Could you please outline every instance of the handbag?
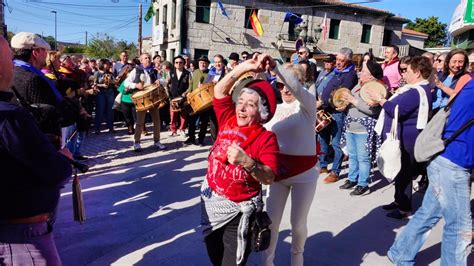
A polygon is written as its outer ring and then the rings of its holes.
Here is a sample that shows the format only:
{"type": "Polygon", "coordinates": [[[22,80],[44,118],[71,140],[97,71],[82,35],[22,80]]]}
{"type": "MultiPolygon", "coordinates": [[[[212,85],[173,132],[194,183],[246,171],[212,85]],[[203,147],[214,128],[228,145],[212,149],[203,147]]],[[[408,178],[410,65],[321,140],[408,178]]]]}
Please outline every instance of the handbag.
{"type": "Polygon", "coordinates": [[[380,173],[392,183],[393,180],[401,170],[401,155],[400,142],[397,136],[398,116],[398,105],[396,105],[394,113],[394,117],[392,121],[391,129],[389,133],[387,133],[387,138],[382,144],[379,150],[379,154],[377,158],[377,165],[380,173]]]}
{"type": "Polygon", "coordinates": [[[121,91],[116,97],[115,96],[113,107],[111,107],[115,110],[119,110],[119,111],[121,110],[122,96],[123,95],[121,91]]]}
{"type": "MultiPolygon", "coordinates": [[[[268,213],[260,209],[254,213],[254,218],[250,226],[251,236],[251,250],[255,252],[264,251],[269,247],[271,238],[271,231],[269,227],[272,222],[268,215],[268,213]]],[[[261,196],[261,191],[260,194],[261,196]]]]}
{"type": "Polygon", "coordinates": [[[417,162],[425,162],[429,161],[442,152],[443,152],[447,145],[466,129],[474,123],[472,119],[465,124],[458,130],[451,135],[448,139],[444,140],[442,137],[446,123],[449,117],[451,107],[456,98],[458,93],[445,107],[439,110],[435,116],[434,115],[425,128],[418,136],[415,143],[414,152],[415,158],[417,162]]]}

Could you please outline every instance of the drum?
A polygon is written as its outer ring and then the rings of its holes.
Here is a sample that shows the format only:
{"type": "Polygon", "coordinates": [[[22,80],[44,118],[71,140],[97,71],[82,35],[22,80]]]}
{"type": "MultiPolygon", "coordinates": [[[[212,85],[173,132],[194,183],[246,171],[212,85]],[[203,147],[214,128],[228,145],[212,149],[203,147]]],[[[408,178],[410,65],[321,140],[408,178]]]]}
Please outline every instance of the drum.
{"type": "Polygon", "coordinates": [[[191,92],[187,94],[187,99],[193,110],[195,114],[196,113],[203,111],[211,107],[213,103],[214,93],[214,85],[216,84],[210,83],[205,83],[207,84],[202,84],[197,88],[191,92]]]}
{"type": "Polygon", "coordinates": [[[172,112],[180,112],[182,108],[183,100],[185,98],[181,97],[176,97],[170,101],[170,107],[172,112]]]}
{"type": "Polygon", "coordinates": [[[323,110],[319,110],[316,114],[317,117],[315,129],[315,132],[318,133],[328,126],[332,121],[332,116],[328,113],[323,110]]]}
{"type": "Polygon", "coordinates": [[[345,109],[349,104],[349,102],[345,101],[343,98],[344,95],[347,94],[351,95],[351,91],[348,89],[344,87],[342,87],[335,90],[333,90],[332,94],[331,92],[330,103],[334,108],[339,109],[345,109]]]}
{"type": "Polygon", "coordinates": [[[136,111],[143,111],[151,109],[151,108],[160,106],[160,103],[165,101],[168,97],[164,88],[158,85],[154,84],[153,85],[149,85],[145,87],[141,90],[134,92],[132,96],[132,100],[136,108],[136,111]]]}
{"type": "Polygon", "coordinates": [[[387,97],[387,89],[384,83],[380,81],[369,81],[362,86],[360,90],[360,96],[367,104],[372,105],[376,104],[376,102],[372,100],[367,92],[370,91],[378,94],[385,98],[387,97]]]}

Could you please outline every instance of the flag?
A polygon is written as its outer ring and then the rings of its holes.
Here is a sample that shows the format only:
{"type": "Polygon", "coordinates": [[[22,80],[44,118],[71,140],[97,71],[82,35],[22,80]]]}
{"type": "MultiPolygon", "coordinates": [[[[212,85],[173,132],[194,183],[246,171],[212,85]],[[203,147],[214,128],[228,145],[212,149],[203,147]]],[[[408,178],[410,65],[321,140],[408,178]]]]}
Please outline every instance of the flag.
{"type": "Polygon", "coordinates": [[[325,41],[327,38],[328,28],[327,21],[327,17],[326,13],[325,13],[321,26],[320,26],[322,30],[321,34],[321,38],[325,41]]]}
{"type": "Polygon", "coordinates": [[[228,18],[229,18],[229,16],[224,7],[222,2],[220,1],[222,0],[218,0],[218,6],[220,10],[222,15],[228,18]]]}
{"type": "Polygon", "coordinates": [[[153,1],[150,5],[149,9],[148,9],[146,14],[144,18],[145,21],[148,22],[148,20],[152,18],[155,14],[155,10],[153,8],[153,1]]]}
{"type": "Polygon", "coordinates": [[[251,25],[253,30],[258,37],[263,36],[264,31],[262,26],[258,18],[255,10],[254,9],[250,18],[251,25]]]}
{"type": "Polygon", "coordinates": [[[292,21],[296,24],[295,25],[301,24],[299,23],[303,22],[303,19],[297,15],[290,12],[286,12],[285,15],[284,22],[287,22],[292,21]]]}

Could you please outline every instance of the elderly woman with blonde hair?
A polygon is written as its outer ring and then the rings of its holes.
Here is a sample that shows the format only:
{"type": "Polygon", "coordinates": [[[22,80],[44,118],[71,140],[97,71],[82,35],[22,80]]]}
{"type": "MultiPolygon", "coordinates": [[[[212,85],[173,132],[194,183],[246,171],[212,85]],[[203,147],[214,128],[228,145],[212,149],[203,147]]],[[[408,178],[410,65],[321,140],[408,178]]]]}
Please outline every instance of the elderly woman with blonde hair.
{"type": "Polygon", "coordinates": [[[287,200],[291,191],[291,231],[292,235],[291,254],[291,265],[303,265],[303,255],[307,234],[307,216],[315,194],[318,173],[317,168],[317,162],[316,141],[314,137],[314,127],[316,120],[316,102],[315,91],[311,92],[304,88],[305,78],[304,68],[300,65],[289,65],[282,66],[276,63],[270,57],[271,65],[276,65],[273,69],[278,79],[277,85],[283,102],[278,104],[274,117],[264,126],[276,134],[280,151],[278,158],[279,170],[274,182],[269,186],[269,195],[266,201],[266,208],[272,222],[270,227],[272,235],[269,248],[263,252],[262,265],[273,265],[280,224],[287,200]]]}

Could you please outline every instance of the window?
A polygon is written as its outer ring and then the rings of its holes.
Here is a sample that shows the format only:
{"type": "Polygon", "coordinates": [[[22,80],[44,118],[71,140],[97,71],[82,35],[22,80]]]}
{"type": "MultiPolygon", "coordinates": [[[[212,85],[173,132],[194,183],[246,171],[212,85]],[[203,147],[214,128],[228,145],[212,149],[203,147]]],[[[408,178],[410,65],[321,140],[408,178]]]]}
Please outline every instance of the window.
{"type": "MultiPolygon", "coordinates": [[[[299,33],[295,31],[295,30],[297,26],[295,23],[295,19],[294,17],[290,17],[288,29],[288,40],[293,41],[295,41],[298,37],[298,35],[299,33]]],[[[301,17],[301,14],[295,14],[299,17],[301,17]]]]}
{"type": "Polygon", "coordinates": [[[163,8],[163,21],[164,29],[167,29],[167,20],[168,14],[167,5],[164,5],[163,8]]]}
{"type": "Polygon", "coordinates": [[[384,30],[384,32],[382,46],[387,46],[391,44],[391,38],[393,31],[391,30],[384,30]]]}
{"type": "Polygon", "coordinates": [[[330,21],[329,38],[332,39],[339,39],[339,34],[340,22],[342,21],[335,19],[331,19],[330,21]]]}
{"type": "Polygon", "coordinates": [[[172,1],[171,14],[171,28],[174,29],[176,28],[176,0],[174,0],[172,1]]]}
{"type": "Polygon", "coordinates": [[[155,13],[155,25],[159,25],[160,21],[160,12],[159,14],[160,10],[158,8],[155,13]]]}
{"type": "Polygon", "coordinates": [[[175,56],[175,49],[171,49],[170,52],[170,58],[172,61],[175,56]]]}
{"type": "Polygon", "coordinates": [[[211,0],[197,0],[196,3],[197,4],[196,11],[196,22],[205,23],[209,23],[210,21],[210,8],[211,0]]]}
{"type": "Polygon", "coordinates": [[[246,5],[245,9],[245,13],[244,26],[246,29],[252,29],[251,22],[250,23],[250,18],[251,14],[255,11],[258,16],[258,9],[252,9],[251,7],[247,7],[246,5]]]}
{"type": "Polygon", "coordinates": [[[209,51],[210,50],[200,49],[195,49],[194,52],[194,58],[201,58],[199,57],[204,56],[208,57],[209,51]]]}
{"type": "Polygon", "coordinates": [[[371,28],[372,26],[367,24],[363,24],[361,39],[361,43],[370,43],[371,37],[371,28]]]}

